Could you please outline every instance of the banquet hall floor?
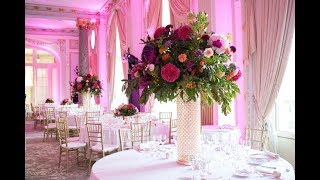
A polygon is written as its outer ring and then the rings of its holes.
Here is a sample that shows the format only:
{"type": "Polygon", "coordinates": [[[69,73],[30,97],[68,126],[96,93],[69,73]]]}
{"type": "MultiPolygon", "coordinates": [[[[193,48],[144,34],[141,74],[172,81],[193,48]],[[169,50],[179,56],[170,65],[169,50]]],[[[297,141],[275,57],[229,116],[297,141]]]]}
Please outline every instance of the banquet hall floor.
{"type": "Polygon", "coordinates": [[[60,169],[58,168],[59,152],[59,142],[54,139],[56,138],[49,138],[49,142],[42,142],[43,135],[43,131],[39,127],[35,130],[33,127],[33,122],[26,121],[25,128],[26,147],[25,158],[25,180],[41,180],[45,179],[50,180],[66,180],[64,179],[73,180],[85,180],[89,179],[88,166],[84,167],[84,163],[80,163],[81,167],[77,165],[76,158],[76,153],[72,152],[69,158],[69,171],[67,175],[66,170],[66,161],[62,158],[60,169]]]}

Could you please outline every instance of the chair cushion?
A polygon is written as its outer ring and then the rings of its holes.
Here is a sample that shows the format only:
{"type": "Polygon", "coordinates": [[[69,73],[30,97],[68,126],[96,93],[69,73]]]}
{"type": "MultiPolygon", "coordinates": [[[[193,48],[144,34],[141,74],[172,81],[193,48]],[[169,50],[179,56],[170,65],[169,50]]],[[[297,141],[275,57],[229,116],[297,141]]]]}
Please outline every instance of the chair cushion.
{"type": "Polygon", "coordinates": [[[65,145],[67,144],[63,144],[61,145],[63,148],[69,148],[67,149],[75,148],[79,148],[87,146],[86,145],[86,143],[77,141],[73,141],[73,142],[66,143],[68,144],[68,147],[65,145]]]}
{"type": "Polygon", "coordinates": [[[67,140],[68,142],[79,141],[79,137],[69,137],[71,138],[67,138],[67,140]]]}
{"type": "Polygon", "coordinates": [[[49,123],[48,126],[45,126],[46,129],[52,129],[56,128],[56,123],[49,123]]]}
{"type": "Polygon", "coordinates": [[[77,129],[77,126],[73,125],[68,125],[68,129],[77,129]]]}
{"type": "MultiPolygon", "coordinates": [[[[118,149],[118,146],[116,145],[104,144],[103,147],[103,149],[104,147],[103,152],[107,152],[110,151],[108,152],[118,149]]],[[[98,143],[90,148],[94,151],[102,152],[102,147],[100,143],[98,143]]]]}

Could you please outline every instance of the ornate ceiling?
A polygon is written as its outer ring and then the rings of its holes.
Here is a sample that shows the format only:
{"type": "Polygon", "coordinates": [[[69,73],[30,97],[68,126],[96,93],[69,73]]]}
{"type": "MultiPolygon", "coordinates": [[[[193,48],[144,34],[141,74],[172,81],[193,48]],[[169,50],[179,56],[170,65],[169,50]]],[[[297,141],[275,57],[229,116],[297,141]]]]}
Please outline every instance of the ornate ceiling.
{"type": "Polygon", "coordinates": [[[122,0],[25,0],[25,22],[26,34],[31,34],[38,33],[43,34],[54,33],[59,35],[64,34],[74,35],[78,32],[76,26],[76,21],[77,17],[82,17],[94,19],[98,17],[103,10],[111,3],[114,3],[122,0]]]}

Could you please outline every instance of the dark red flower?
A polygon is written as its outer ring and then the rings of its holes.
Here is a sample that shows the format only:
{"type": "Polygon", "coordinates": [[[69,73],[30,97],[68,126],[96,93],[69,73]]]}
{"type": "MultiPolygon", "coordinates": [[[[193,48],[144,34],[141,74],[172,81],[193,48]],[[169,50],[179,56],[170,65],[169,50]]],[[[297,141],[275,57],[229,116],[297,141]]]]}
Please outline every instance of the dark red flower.
{"type": "Polygon", "coordinates": [[[178,30],[178,38],[182,40],[188,40],[186,39],[190,38],[190,36],[192,32],[192,28],[188,25],[183,25],[185,26],[181,26],[178,30]]]}
{"type": "Polygon", "coordinates": [[[77,84],[77,88],[79,91],[82,87],[82,84],[77,84]]]}
{"type": "Polygon", "coordinates": [[[161,27],[157,29],[154,34],[154,39],[156,39],[163,36],[166,31],[167,31],[166,28],[162,27],[161,27]]]}
{"type": "Polygon", "coordinates": [[[237,81],[241,76],[242,74],[240,70],[240,68],[238,72],[234,77],[233,75],[232,79],[233,81],[237,81]]]}
{"type": "Polygon", "coordinates": [[[208,35],[203,35],[201,38],[202,40],[206,42],[207,41],[209,40],[210,36],[208,35]]]}
{"type": "Polygon", "coordinates": [[[237,51],[236,50],[235,46],[230,46],[230,49],[233,53],[237,51]]]}

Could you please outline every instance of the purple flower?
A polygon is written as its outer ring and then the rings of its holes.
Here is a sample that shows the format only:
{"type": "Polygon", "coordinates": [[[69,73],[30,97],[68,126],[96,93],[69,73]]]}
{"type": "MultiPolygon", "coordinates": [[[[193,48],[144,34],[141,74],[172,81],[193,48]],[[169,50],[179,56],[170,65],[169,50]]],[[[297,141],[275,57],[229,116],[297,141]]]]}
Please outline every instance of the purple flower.
{"type": "Polygon", "coordinates": [[[170,47],[172,44],[173,43],[169,40],[165,42],[165,46],[170,47]]]}
{"type": "Polygon", "coordinates": [[[154,47],[155,46],[150,45],[152,44],[147,44],[143,49],[143,51],[141,57],[142,61],[147,63],[148,64],[155,64],[156,56],[156,51],[154,47]]]}
{"type": "Polygon", "coordinates": [[[220,48],[222,45],[221,41],[219,39],[217,40],[212,42],[212,46],[214,46],[218,48],[220,48]]]}
{"type": "Polygon", "coordinates": [[[198,49],[197,49],[195,53],[196,56],[200,56],[202,54],[202,50],[198,49]]]}
{"type": "Polygon", "coordinates": [[[193,61],[187,61],[186,68],[188,72],[191,72],[193,69],[194,64],[193,61]]]}
{"type": "Polygon", "coordinates": [[[151,81],[150,83],[150,79],[149,81],[146,77],[142,77],[141,79],[140,77],[139,84],[139,88],[143,89],[144,88],[150,85],[151,81]]]}

